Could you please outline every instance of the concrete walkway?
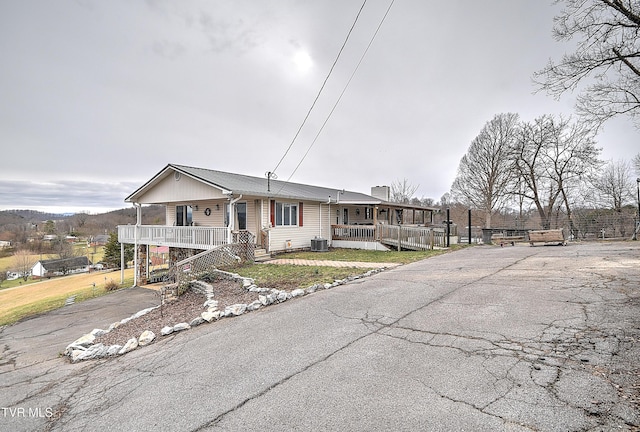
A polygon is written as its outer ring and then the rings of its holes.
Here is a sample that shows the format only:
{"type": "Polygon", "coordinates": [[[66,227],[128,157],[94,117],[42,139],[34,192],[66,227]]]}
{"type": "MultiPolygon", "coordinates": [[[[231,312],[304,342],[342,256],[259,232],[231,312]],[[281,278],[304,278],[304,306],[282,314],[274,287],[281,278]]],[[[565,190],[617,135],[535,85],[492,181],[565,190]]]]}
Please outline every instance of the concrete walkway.
{"type": "Polygon", "coordinates": [[[351,268],[394,268],[402,264],[396,263],[388,263],[366,262],[333,261],[329,260],[317,260],[295,259],[275,259],[263,262],[264,264],[289,265],[312,266],[342,267],[351,268]]]}

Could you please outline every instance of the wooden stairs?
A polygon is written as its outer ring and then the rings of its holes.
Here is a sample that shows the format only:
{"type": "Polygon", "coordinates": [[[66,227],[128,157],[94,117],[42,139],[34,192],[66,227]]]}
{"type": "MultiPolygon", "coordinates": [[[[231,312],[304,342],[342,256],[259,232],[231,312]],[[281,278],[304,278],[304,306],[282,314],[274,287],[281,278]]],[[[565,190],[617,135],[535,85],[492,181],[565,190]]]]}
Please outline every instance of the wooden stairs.
{"type": "Polygon", "coordinates": [[[254,251],[254,262],[263,262],[267,261],[271,259],[271,256],[265,249],[261,248],[256,248],[254,251]]]}

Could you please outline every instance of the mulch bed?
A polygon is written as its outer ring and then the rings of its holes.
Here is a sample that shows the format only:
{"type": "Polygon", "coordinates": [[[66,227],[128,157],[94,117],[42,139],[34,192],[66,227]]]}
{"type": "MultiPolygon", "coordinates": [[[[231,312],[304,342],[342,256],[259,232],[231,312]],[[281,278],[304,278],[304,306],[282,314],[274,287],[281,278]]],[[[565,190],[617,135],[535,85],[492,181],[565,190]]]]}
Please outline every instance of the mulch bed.
{"type": "MultiPolygon", "coordinates": [[[[101,343],[105,345],[124,345],[130,338],[138,338],[143,331],[150,330],[159,338],[162,327],[173,326],[182,322],[188,323],[206,310],[203,305],[206,300],[204,295],[189,290],[178,298],[140,317],[119,326],[108,333],[97,338],[94,343],[101,343]]],[[[258,299],[258,293],[250,292],[236,281],[220,279],[211,283],[214,291],[214,299],[218,301],[218,309],[223,311],[227,306],[241,303],[248,304],[258,299]]],[[[161,300],[158,296],[158,305],[161,300]]]]}

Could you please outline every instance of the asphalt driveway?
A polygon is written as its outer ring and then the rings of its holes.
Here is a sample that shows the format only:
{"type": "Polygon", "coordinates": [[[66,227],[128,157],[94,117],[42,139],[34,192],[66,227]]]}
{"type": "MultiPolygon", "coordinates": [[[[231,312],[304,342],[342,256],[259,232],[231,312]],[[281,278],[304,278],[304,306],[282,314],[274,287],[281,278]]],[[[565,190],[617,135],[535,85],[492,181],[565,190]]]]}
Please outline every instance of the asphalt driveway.
{"type": "MultiPolygon", "coordinates": [[[[0,430],[153,430],[166,431],[251,430],[415,430],[532,431],[637,430],[640,426],[640,246],[637,242],[580,244],[563,247],[476,247],[411,264],[232,319],[226,319],[175,335],[116,359],[71,364],[59,357],[37,362],[4,362],[0,367],[0,430]]],[[[0,334],[0,342],[12,352],[11,326],[0,334]]],[[[59,350],[76,337],[77,333],[61,342],[59,350]]],[[[40,333],[46,334],[46,320],[40,333]]]]}

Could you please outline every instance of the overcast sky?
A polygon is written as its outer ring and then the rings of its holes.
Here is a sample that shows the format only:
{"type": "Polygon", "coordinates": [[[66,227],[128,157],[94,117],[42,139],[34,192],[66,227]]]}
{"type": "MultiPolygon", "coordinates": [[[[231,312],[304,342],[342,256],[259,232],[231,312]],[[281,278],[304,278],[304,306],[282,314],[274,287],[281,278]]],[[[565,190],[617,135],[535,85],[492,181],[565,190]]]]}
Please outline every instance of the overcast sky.
{"type": "MultiPolygon", "coordinates": [[[[276,167],[296,133],[330,69],[361,6],[362,0],[0,0],[0,209],[24,208],[59,211],[100,211],[125,207],[124,198],[170,163],[262,176],[276,167]]],[[[526,122],[544,114],[573,114],[573,95],[557,101],[543,93],[533,94],[532,74],[572,48],[552,39],[553,18],[560,8],[546,0],[396,0],[362,62],[312,149],[308,149],[348,82],[390,4],[390,0],[369,0],[307,123],[276,172],[280,180],[286,180],[309,151],[291,181],[369,193],[370,187],[404,179],[419,187],[416,196],[438,199],[451,187],[459,161],[484,124],[499,112],[515,112],[526,122]]],[[[604,159],[631,159],[640,149],[638,133],[629,120],[622,118],[608,123],[598,138],[604,159]]]]}

